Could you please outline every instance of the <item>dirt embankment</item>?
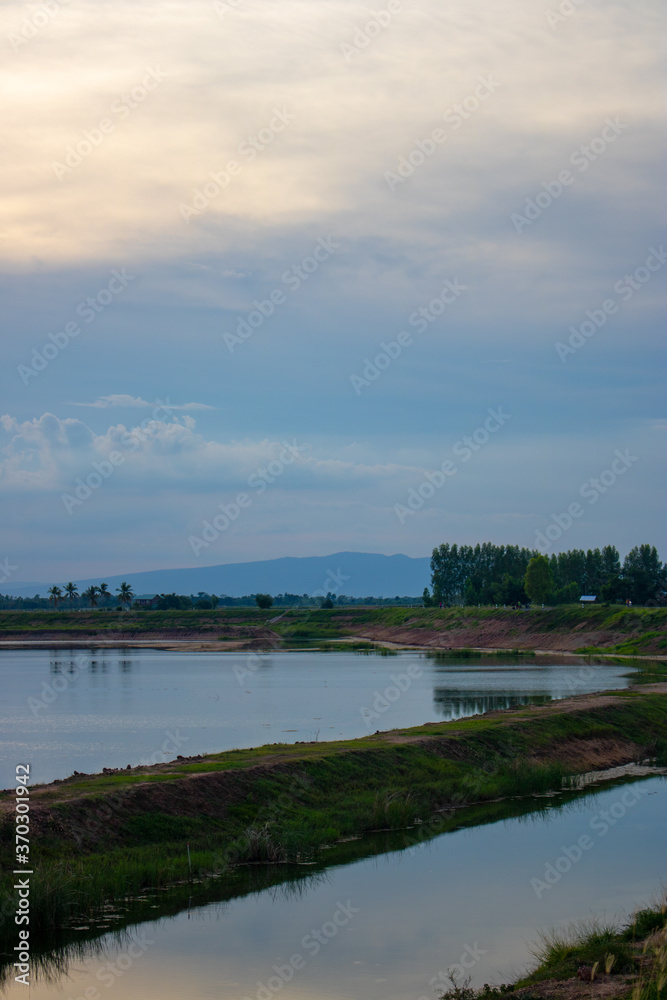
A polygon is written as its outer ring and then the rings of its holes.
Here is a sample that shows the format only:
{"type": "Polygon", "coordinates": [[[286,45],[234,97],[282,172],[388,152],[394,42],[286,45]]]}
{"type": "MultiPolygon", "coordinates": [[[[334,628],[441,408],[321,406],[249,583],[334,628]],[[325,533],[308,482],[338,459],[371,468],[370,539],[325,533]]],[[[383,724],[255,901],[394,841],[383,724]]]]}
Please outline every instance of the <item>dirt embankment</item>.
{"type": "Polygon", "coordinates": [[[18,646],[155,645],[164,648],[185,648],[185,644],[200,643],[202,648],[222,650],[278,648],[287,644],[359,640],[431,649],[511,649],[568,652],[591,648],[633,655],[667,655],[667,608],[624,608],[597,604],[582,608],[570,605],[526,610],[483,607],[345,607],[330,609],[287,609],[267,619],[268,612],[250,608],[161,612],[148,610],[132,613],[96,611],[78,612],[59,611],[27,612],[0,611],[0,647],[18,646]]]}
{"type": "MultiPolygon", "coordinates": [[[[266,779],[282,776],[299,782],[311,763],[326,762],[333,772],[341,755],[353,755],[361,767],[369,771],[382,764],[385,753],[398,745],[411,745],[436,757],[475,767],[481,751],[488,760],[499,754],[510,762],[517,760],[514,750],[508,751],[507,731],[514,729],[525,745],[519,756],[527,765],[560,763],[568,772],[581,774],[633,763],[646,754],[646,743],[655,739],[654,722],[645,729],[632,722],[632,737],[615,724],[604,734],[600,728],[626,704],[632,713],[644,694],[667,696],[667,682],[644,687],[635,696],[623,697],[611,693],[578,696],[544,706],[492,712],[460,722],[428,724],[417,729],[389,731],[342,744],[300,744],[266,747],[264,751],[234,751],[212,757],[180,758],[166,764],[139,767],[121,772],[130,782],[114,786],[112,775],[79,775],[31,790],[31,825],[35,838],[45,835],[67,843],[74,836],[80,846],[93,850],[97,840],[113,836],[131,817],[153,814],[176,817],[210,817],[223,820],[230,810],[252,800],[255,788],[266,779]],[[573,717],[567,724],[557,727],[555,738],[539,741],[526,740],[526,727],[538,725],[538,732],[564,715],[573,717]],[[481,732],[473,723],[476,718],[492,725],[481,732]]],[[[0,795],[0,815],[11,812],[14,799],[7,793],[0,795]]]]}
{"type": "MultiPolygon", "coordinates": [[[[592,629],[585,622],[563,631],[541,631],[538,623],[534,623],[530,613],[516,612],[516,619],[488,618],[477,623],[471,622],[463,625],[443,628],[411,627],[409,622],[401,626],[390,627],[371,625],[360,627],[356,630],[356,637],[377,642],[388,642],[404,645],[436,649],[522,649],[573,652],[579,649],[592,647],[606,649],[628,641],[628,632],[608,629],[592,629]]],[[[665,655],[665,634],[654,635],[642,639],[642,652],[647,655],[665,655]]]]}

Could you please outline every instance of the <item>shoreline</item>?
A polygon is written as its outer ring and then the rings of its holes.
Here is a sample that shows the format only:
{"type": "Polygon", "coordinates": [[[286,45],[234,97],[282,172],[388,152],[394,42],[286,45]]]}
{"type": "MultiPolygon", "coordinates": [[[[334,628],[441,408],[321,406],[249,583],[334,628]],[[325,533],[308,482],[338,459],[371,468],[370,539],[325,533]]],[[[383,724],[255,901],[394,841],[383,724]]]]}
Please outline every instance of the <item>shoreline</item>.
{"type": "MultiPolygon", "coordinates": [[[[375,733],[355,740],[267,745],[93,775],[81,774],[30,789],[31,855],[40,874],[30,903],[35,945],[45,952],[72,938],[76,927],[96,921],[111,905],[124,911],[147,892],[180,885],[207,889],[238,877],[248,866],[273,872],[274,865],[327,865],[348,857],[350,849],[368,850],[367,835],[398,836],[417,843],[453,829],[492,822],[506,813],[540,808],[539,801],[586,794],[594,782],[642,780],[661,771],[637,772],[636,762],[667,766],[667,682],[579,696],[544,705],[494,711],[465,719],[375,733]]],[[[5,842],[13,830],[15,793],[11,790],[0,792],[0,839],[5,842]]],[[[0,875],[1,896],[12,897],[13,875],[0,875]]],[[[7,948],[6,929],[0,928],[0,950],[7,948]]]]}
{"type": "Polygon", "coordinates": [[[312,640],[312,645],[305,645],[309,640],[294,646],[281,638],[278,646],[259,645],[253,640],[245,643],[241,641],[177,639],[170,638],[124,637],[116,639],[101,637],[62,639],[22,639],[0,640],[0,650],[45,649],[152,649],[165,651],[250,653],[309,652],[332,652],[332,646],[338,646],[344,650],[346,645],[357,643],[366,643],[370,652],[383,649],[407,652],[447,653],[453,655],[474,653],[505,656],[541,656],[570,657],[575,661],[596,658],[667,662],[667,653],[656,653],[651,655],[622,652],[596,651],[587,652],[565,649],[512,648],[493,646],[439,646],[371,639],[362,635],[340,638],[327,638],[317,645],[318,640],[312,640]]]}
{"type": "Polygon", "coordinates": [[[129,611],[100,610],[0,611],[0,650],[35,648],[80,648],[88,645],[211,651],[252,652],[269,648],[304,647],[342,648],[368,643],[388,650],[428,650],[445,654],[467,651],[492,654],[518,653],[624,655],[667,659],[667,608],[629,608],[611,605],[574,605],[526,609],[462,606],[448,608],[351,606],[331,609],[291,609],[278,615],[251,608],[219,608],[215,610],[129,611]]]}

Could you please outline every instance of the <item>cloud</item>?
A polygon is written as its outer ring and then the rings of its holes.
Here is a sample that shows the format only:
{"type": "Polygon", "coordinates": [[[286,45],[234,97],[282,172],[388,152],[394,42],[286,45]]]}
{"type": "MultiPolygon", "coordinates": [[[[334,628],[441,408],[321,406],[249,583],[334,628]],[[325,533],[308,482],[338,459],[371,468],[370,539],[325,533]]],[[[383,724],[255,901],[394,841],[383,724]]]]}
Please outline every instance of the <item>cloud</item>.
{"type": "Polygon", "coordinates": [[[0,450],[0,490],[59,490],[71,484],[73,478],[90,471],[94,463],[106,460],[112,452],[122,456],[123,475],[114,479],[114,488],[140,489],[148,498],[167,488],[178,488],[187,496],[210,490],[242,488],[253,472],[284,455],[286,442],[294,447],[295,460],[289,462],[290,474],[279,486],[284,487],[289,478],[291,488],[323,490],[355,488],[385,480],[406,480],[421,473],[416,466],[392,462],[352,461],[325,454],[315,455],[312,447],[295,438],[288,442],[270,439],[233,441],[209,440],[198,432],[195,419],[187,415],[169,420],[148,418],[137,425],[114,424],[101,434],[96,434],[84,423],[75,419],[60,419],[48,412],[37,419],[21,422],[7,414],[0,418],[7,442],[0,450]]]}
{"type": "Polygon", "coordinates": [[[172,404],[169,400],[152,402],[125,394],[115,394],[100,397],[92,403],[80,402],[70,402],[65,405],[104,409],[115,407],[134,408],[150,408],[166,414],[172,411],[211,411],[218,408],[208,405],[195,402],[180,404],[172,404]]]}
{"type": "Polygon", "coordinates": [[[0,486],[6,518],[13,526],[10,552],[26,580],[35,577],[44,558],[65,577],[78,566],[100,573],[192,564],[192,550],[187,539],[244,493],[252,501],[206,553],[207,564],[354,549],[424,555],[442,541],[515,543],[534,546],[537,530],[542,530],[574,501],[584,502],[585,513],[564,538],[564,547],[585,547],[615,543],[623,551],[645,540],[661,544],[660,457],[665,428],[648,421],[621,432],[617,426],[579,435],[575,446],[568,434],[541,434],[530,428],[516,434],[510,424],[467,460],[453,449],[465,432],[474,433],[474,423],[408,450],[389,441],[357,440],[355,444],[291,439],[299,453],[293,463],[281,465],[286,443],[274,438],[223,440],[201,434],[189,413],[164,421],[148,418],[137,425],[114,424],[98,435],[79,420],[47,414],[24,422],[7,415],[0,418],[0,486]],[[627,472],[594,503],[582,501],[581,486],[610,467],[616,449],[628,449],[638,457],[627,472]],[[64,504],[92,475],[95,487],[80,507],[64,504]],[[430,474],[446,459],[455,461],[458,472],[448,480],[430,474]],[[415,512],[399,520],[394,505],[409,505],[415,512]],[[268,473],[265,489],[253,478],[260,469],[268,473]],[[625,512],[641,509],[641,526],[625,512]]]}
{"type": "MultiPolygon", "coordinates": [[[[567,164],[568,153],[595,136],[609,114],[626,116],[632,129],[601,165],[594,163],[602,209],[614,217],[628,189],[628,167],[641,158],[646,170],[634,176],[634,208],[647,212],[659,173],[655,137],[663,112],[652,72],[657,65],[657,6],[645,0],[604,5],[591,1],[559,30],[550,29],[543,11],[519,1],[456,0],[444,17],[439,0],[404,6],[387,29],[347,60],[342,49],[369,20],[368,8],[343,0],[248,0],[221,21],[210,0],[177,0],[162,11],[159,29],[149,0],[114,0],[100,17],[97,3],[82,0],[76,17],[64,10],[2,66],[11,96],[0,135],[7,153],[0,207],[6,237],[0,251],[31,266],[36,255],[42,262],[164,259],[231,250],[246,238],[258,252],[277,230],[323,229],[336,216],[352,240],[374,233],[408,247],[429,244],[433,227],[461,253],[477,253],[500,223],[509,243],[508,215],[567,164]],[[497,78],[499,89],[473,113],[449,120],[447,141],[391,195],[383,178],[458,105],[472,98],[481,78],[497,78]],[[204,195],[206,206],[186,224],[180,213],[233,160],[241,167],[217,194],[204,195]],[[295,116],[293,121],[264,145],[257,139],[277,109],[295,116]],[[132,108],[124,98],[152,71],[160,71],[160,83],[132,108]],[[86,139],[106,118],[113,128],[88,150],[86,139]],[[52,164],[65,161],[68,147],[74,147],[73,165],[59,181],[52,164]],[[249,137],[256,139],[255,154],[242,151],[249,137]],[[595,52],[595,74],[589,72],[592,46],[595,52]]],[[[18,31],[27,8],[15,0],[0,7],[0,35],[18,31]]]]}

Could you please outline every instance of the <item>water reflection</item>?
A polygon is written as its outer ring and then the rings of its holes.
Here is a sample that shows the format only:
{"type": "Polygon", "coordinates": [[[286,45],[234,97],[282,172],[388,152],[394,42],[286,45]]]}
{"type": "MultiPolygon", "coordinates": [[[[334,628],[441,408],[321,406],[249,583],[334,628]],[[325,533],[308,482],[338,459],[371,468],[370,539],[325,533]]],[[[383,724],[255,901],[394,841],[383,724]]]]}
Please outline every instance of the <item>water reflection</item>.
{"type": "MultiPolygon", "coordinates": [[[[94,930],[80,931],[78,940],[63,942],[40,962],[40,980],[31,993],[33,1000],[56,1000],[63,985],[74,998],[96,983],[101,961],[114,961],[141,935],[155,944],[114,986],[115,1000],[181,1000],[192,997],[256,997],[259,986],[295,952],[303,951],[304,938],[327,922],[340,904],[356,909],[354,920],[323,947],[280,993],[284,1000],[344,1000],[397,1000],[433,994],[427,982],[458,960],[467,943],[484,954],[472,971],[474,985],[511,978],[529,961],[528,944],[539,928],[596,914],[612,919],[648,900],[666,874],[662,837],[667,781],[652,778],[594,792],[569,793],[558,799],[535,799],[492,804],[446,815],[446,832],[421,840],[418,829],[376,834],[326,851],[326,859],[313,866],[245,866],[226,878],[185,885],[129,902],[124,925],[95,939],[94,930]],[[596,846],[538,898],[530,881],[588,830],[596,846]],[[642,787],[637,803],[602,836],[594,833],[592,817],[614,813],[623,793],[642,787]]],[[[7,987],[11,1000],[23,995],[8,977],[7,987]]]]}
{"type": "Polygon", "coordinates": [[[484,713],[489,711],[506,709],[529,705],[542,705],[552,701],[551,695],[535,692],[527,694],[515,695],[489,694],[482,691],[474,692],[441,687],[435,687],[433,697],[434,703],[440,715],[445,719],[456,719],[484,713]]]}
{"type": "Polygon", "coordinates": [[[627,685],[628,666],[606,663],[594,666],[575,656],[497,656],[393,651],[391,656],[342,650],[323,652],[319,650],[221,653],[181,652],[140,649],[129,652],[92,646],[88,649],[0,651],[0,681],[3,693],[0,722],[0,787],[10,787],[17,758],[30,760],[34,782],[43,783],[78,772],[92,773],[152,759],[172,733],[179,737],[179,748],[165,759],[282,742],[349,739],[367,735],[370,730],[415,726],[514,705],[542,704],[556,698],[627,685]]]}

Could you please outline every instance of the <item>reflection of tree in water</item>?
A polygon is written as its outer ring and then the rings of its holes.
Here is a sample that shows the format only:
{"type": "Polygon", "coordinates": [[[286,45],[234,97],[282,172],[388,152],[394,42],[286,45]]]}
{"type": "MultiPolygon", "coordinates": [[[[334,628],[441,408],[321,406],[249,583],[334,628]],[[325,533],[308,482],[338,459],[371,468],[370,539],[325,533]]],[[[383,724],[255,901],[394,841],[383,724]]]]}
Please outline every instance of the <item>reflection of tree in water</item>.
{"type": "MultiPolygon", "coordinates": [[[[109,933],[98,939],[72,941],[45,953],[31,952],[31,975],[33,983],[42,982],[50,986],[60,985],[63,979],[70,974],[72,963],[83,962],[93,958],[103,961],[112,961],[116,955],[135,940],[137,931],[124,928],[109,933]]],[[[4,992],[8,985],[13,982],[14,970],[11,957],[7,963],[0,966],[0,991],[4,992]]]]}
{"type": "Polygon", "coordinates": [[[268,892],[273,902],[299,900],[321,885],[331,884],[331,876],[327,870],[322,870],[293,876],[284,883],[271,887],[268,892]]]}
{"type": "MultiPolygon", "coordinates": [[[[49,669],[52,674],[59,674],[64,672],[70,675],[74,675],[79,673],[81,669],[81,663],[73,659],[55,657],[49,661],[49,669]]],[[[107,658],[97,659],[96,654],[91,653],[89,662],[85,664],[92,674],[100,670],[105,673],[109,670],[110,664],[107,658]]],[[[117,661],[117,666],[120,673],[127,673],[131,672],[134,666],[132,659],[126,658],[122,658],[117,661]]]]}
{"type": "MultiPolygon", "coordinates": [[[[156,928],[184,913],[195,922],[218,921],[233,899],[268,893],[273,902],[299,900],[318,887],[331,881],[328,870],[295,865],[253,865],[241,865],[227,878],[213,879],[177,886],[157,894],[146,893],[127,901],[125,906],[119,903],[114,910],[78,929],[78,938],[75,930],[60,929],[61,942],[47,951],[31,950],[31,972],[34,980],[55,986],[72,972],[72,966],[86,961],[113,962],[141,935],[153,940],[156,928]],[[119,919],[120,927],[107,929],[111,919],[119,919]],[[148,921],[148,905],[151,909],[148,921]]],[[[3,955],[0,961],[0,994],[4,992],[14,979],[13,957],[3,955]]]]}
{"type": "Polygon", "coordinates": [[[493,710],[521,707],[529,704],[542,705],[552,701],[551,696],[543,693],[503,694],[490,694],[484,691],[459,690],[450,688],[435,687],[433,696],[436,709],[441,716],[446,719],[456,719],[476,714],[480,714],[493,710]]]}

